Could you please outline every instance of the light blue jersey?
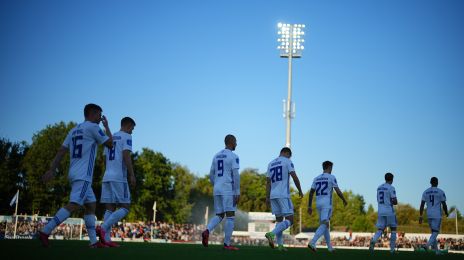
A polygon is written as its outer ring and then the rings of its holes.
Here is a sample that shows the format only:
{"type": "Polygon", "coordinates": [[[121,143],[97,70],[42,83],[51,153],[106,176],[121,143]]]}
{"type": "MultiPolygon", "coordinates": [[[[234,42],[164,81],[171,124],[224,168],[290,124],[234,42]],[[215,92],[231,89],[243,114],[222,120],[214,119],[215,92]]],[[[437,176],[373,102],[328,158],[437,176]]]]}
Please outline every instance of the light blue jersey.
{"type": "Polygon", "coordinates": [[[109,138],[100,128],[98,124],[87,121],[79,124],[69,132],[62,146],[69,149],[70,153],[70,165],[68,179],[72,182],[78,180],[83,180],[91,183],[93,175],[95,158],[96,158],[97,148],[98,144],[106,142],[109,138]]]}
{"type": "Polygon", "coordinates": [[[442,209],[441,204],[446,201],[446,196],[443,190],[440,189],[436,187],[431,187],[424,191],[424,192],[422,196],[422,201],[425,201],[427,206],[427,218],[441,218],[442,216],[442,209]]]}
{"type": "Polygon", "coordinates": [[[332,208],[332,202],[333,188],[338,187],[337,181],[335,177],[332,174],[324,173],[315,178],[311,187],[311,188],[315,190],[316,198],[316,207],[319,208],[332,208]]]}
{"type": "Polygon", "coordinates": [[[125,150],[132,151],[132,136],[124,131],[119,131],[113,135],[113,148],[104,148],[106,167],[103,179],[103,182],[107,182],[111,181],[116,182],[122,182],[127,183],[127,168],[124,161],[123,157],[123,153],[125,150]]]}
{"type": "Polygon", "coordinates": [[[291,172],[295,172],[294,166],[291,160],[285,157],[280,156],[269,163],[267,172],[267,176],[271,181],[271,186],[270,199],[281,198],[290,198],[290,186],[289,188],[290,174],[291,172]]]}
{"type": "Polygon", "coordinates": [[[384,183],[377,188],[378,215],[381,216],[388,216],[395,215],[394,206],[393,208],[392,200],[396,197],[396,193],[395,188],[391,185],[387,183],[384,183]]]}
{"type": "Polygon", "coordinates": [[[240,195],[240,177],[238,172],[239,168],[239,157],[229,149],[223,149],[218,153],[214,156],[211,167],[210,172],[210,180],[214,187],[213,191],[213,195],[240,195]]]}

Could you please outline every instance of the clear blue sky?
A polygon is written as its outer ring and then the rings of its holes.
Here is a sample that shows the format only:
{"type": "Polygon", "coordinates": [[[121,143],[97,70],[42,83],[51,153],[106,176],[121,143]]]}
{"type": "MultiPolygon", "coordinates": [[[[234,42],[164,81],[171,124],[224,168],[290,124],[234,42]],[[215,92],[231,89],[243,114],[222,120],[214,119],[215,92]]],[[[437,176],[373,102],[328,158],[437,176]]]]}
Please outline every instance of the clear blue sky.
{"type": "Polygon", "coordinates": [[[304,190],[309,189],[313,177],[321,172],[321,162],[328,159],[335,163],[334,173],[343,189],[349,189],[364,196],[368,203],[374,203],[376,187],[383,182],[384,172],[394,172],[399,201],[418,207],[423,190],[428,187],[430,177],[438,176],[441,187],[447,192],[449,204],[464,210],[464,197],[461,189],[464,182],[464,1],[368,1],[55,1],[24,1],[2,0],[0,4],[0,57],[1,119],[0,136],[16,141],[25,140],[30,142],[33,134],[46,126],[61,121],[82,121],[82,110],[85,103],[94,102],[102,106],[113,130],[118,130],[120,117],[128,115],[135,119],[134,143],[136,151],[145,146],[163,153],[174,162],[184,165],[200,177],[208,172],[213,154],[222,148],[224,135],[232,133],[238,137],[237,154],[241,157],[241,168],[251,167],[263,172],[285,143],[285,125],[282,116],[282,102],[287,92],[287,60],[279,58],[277,47],[277,22],[302,23],[307,25],[304,57],[294,62],[294,99],[297,111],[292,134],[293,159],[304,190]]]}

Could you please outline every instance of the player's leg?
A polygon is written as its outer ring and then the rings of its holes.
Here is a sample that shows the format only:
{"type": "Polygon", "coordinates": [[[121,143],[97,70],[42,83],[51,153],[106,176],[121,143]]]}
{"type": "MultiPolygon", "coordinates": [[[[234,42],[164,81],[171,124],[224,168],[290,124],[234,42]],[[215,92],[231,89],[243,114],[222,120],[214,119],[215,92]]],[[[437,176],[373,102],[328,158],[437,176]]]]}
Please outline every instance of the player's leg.
{"type": "Polygon", "coordinates": [[[432,219],[428,219],[429,224],[431,231],[431,236],[427,244],[427,247],[431,246],[432,250],[437,251],[437,237],[439,233],[441,223],[441,219],[436,219],[430,218],[432,219]]]}
{"type": "Polygon", "coordinates": [[[394,252],[396,247],[397,233],[397,224],[396,217],[394,214],[393,216],[389,216],[387,217],[388,225],[389,226],[391,231],[390,238],[390,252],[392,253],[394,252]]]}
{"type": "MultiPolygon", "coordinates": [[[[105,204],[105,211],[103,221],[105,223],[107,223],[111,215],[115,210],[116,209],[116,205],[112,195],[112,191],[110,182],[104,182],[102,183],[101,196],[100,203],[105,204]]],[[[105,234],[105,241],[110,241],[111,237],[110,236],[111,231],[110,229],[108,230],[104,230],[105,234]]]]}
{"type": "Polygon", "coordinates": [[[378,240],[382,234],[386,226],[387,222],[386,217],[384,216],[380,216],[379,214],[376,226],[378,229],[376,233],[374,235],[370,242],[369,250],[372,252],[374,249],[375,244],[378,240]]]}
{"type": "MultiPolygon", "coordinates": [[[[95,214],[96,204],[96,200],[95,196],[91,187],[91,182],[90,184],[85,195],[84,206],[84,220],[89,238],[90,242],[90,247],[94,248],[96,247],[100,248],[101,247],[107,247],[107,246],[97,240],[96,225],[95,226],[96,218],[95,214]]],[[[99,238],[102,239],[102,237],[99,238]]]]}
{"type": "Polygon", "coordinates": [[[48,237],[56,227],[68,218],[71,214],[73,212],[80,208],[83,203],[84,199],[84,195],[81,196],[81,194],[85,194],[88,184],[86,186],[84,181],[76,181],[71,184],[70,203],[64,207],[60,208],[53,218],[47,224],[42,230],[38,232],[39,238],[41,241],[43,246],[48,247],[48,237]]]}
{"type": "Polygon", "coordinates": [[[110,186],[111,186],[112,196],[115,199],[111,202],[117,202],[121,207],[115,211],[109,216],[107,221],[105,221],[101,228],[103,231],[105,233],[100,235],[105,237],[104,242],[109,242],[106,244],[117,246],[115,243],[108,243],[111,241],[106,241],[106,239],[109,235],[110,230],[111,232],[111,227],[123,218],[129,213],[130,205],[130,195],[129,190],[128,183],[116,182],[109,182],[110,186]]]}
{"type": "Polygon", "coordinates": [[[234,202],[234,196],[230,195],[232,196],[223,196],[223,206],[226,213],[226,221],[224,225],[224,243],[225,247],[230,247],[225,249],[231,249],[235,250],[236,248],[235,247],[231,247],[231,239],[234,228],[235,214],[236,206],[234,202]]]}
{"type": "Polygon", "coordinates": [[[328,227],[329,219],[329,210],[331,209],[323,208],[318,208],[320,223],[320,225],[316,231],[314,236],[310,243],[309,242],[308,246],[312,251],[316,251],[316,244],[319,239],[325,232],[328,227]]]}
{"type": "Polygon", "coordinates": [[[285,217],[285,220],[282,221],[278,223],[277,224],[273,232],[277,237],[277,242],[279,246],[283,246],[283,231],[284,231],[293,225],[293,215],[294,211],[292,201],[288,198],[284,198],[280,199],[277,199],[278,201],[281,212],[281,215],[285,217]]]}
{"type": "Polygon", "coordinates": [[[207,247],[208,245],[208,241],[210,232],[212,232],[217,225],[221,222],[225,215],[225,211],[223,207],[222,200],[222,196],[217,195],[213,197],[214,201],[214,206],[215,214],[216,214],[209,222],[206,229],[202,233],[202,242],[203,246],[207,247]]]}
{"type": "Polygon", "coordinates": [[[334,250],[331,243],[330,234],[330,221],[332,214],[332,209],[330,209],[328,214],[328,218],[327,227],[325,230],[324,234],[324,238],[326,242],[328,250],[331,252],[334,250]]]}

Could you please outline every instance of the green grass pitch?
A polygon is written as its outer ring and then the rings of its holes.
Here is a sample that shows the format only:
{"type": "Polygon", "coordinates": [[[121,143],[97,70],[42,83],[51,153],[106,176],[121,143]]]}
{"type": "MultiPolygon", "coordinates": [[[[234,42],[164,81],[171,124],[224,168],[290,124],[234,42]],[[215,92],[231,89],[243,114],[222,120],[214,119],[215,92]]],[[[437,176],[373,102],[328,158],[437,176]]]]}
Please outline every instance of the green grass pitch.
{"type": "Polygon", "coordinates": [[[260,260],[285,259],[322,259],[326,260],[339,259],[357,259],[361,260],[372,259],[380,260],[385,259],[464,259],[464,255],[458,254],[449,254],[437,256],[435,254],[422,252],[399,252],[393,256],[387,251],[377,251],[371,254],[366,250],[338,250],[334,253],[330,253],[326,250],[320,248],[317,253],[310,252],[307,248],[291,248],[286,252],[281,252],[277,250],[273,250],[268,247],[240,246],[240,251],[224,251],[221,246],[215,245],[210,245],[207,249],[200,245],[180,244],[129,243],[131,242],[121,243],[122,246],[118,248],[112,248],[92,249],[88,248],[88,241],[57,241],[51,240],[51,248],[42,248],[38,240],[0,240],[1,260],[20,259],[41,259],[45,260],[52,259],[68,260],[77,259],[89,260],[94,259],[114,260],[139,259],[183,259],[187,260],[208,259],[260,260]]]}

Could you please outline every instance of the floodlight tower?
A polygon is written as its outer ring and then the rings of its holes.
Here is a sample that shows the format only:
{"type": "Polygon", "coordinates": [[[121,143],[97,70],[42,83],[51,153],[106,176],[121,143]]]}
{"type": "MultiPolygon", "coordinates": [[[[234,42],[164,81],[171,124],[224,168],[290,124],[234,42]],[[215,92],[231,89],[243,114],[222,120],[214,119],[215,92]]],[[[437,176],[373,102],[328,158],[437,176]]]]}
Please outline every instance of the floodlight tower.
{"type": "Polygon", "coordinates": [[[295,105],[292,101],[292,58],[301,58],[304,47],[303,45],[304,41],[303,37],[304,33],[303,29],[305,28],[305,24],[290,24],[278,23],[278,31],[279,39],[278,37],[279,46],[277,47],[280,51],[280,58],[288,58],[288,99],[283,101],[283,115],[286,120],[286,147],[290,148],[291,144],[291,121],[295,116],[295,105]]]}

